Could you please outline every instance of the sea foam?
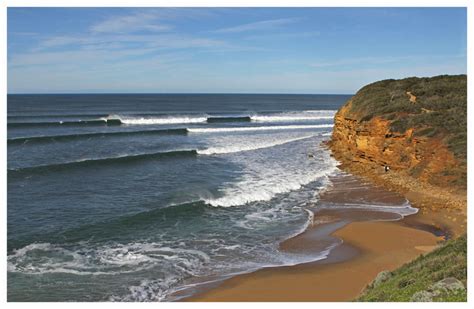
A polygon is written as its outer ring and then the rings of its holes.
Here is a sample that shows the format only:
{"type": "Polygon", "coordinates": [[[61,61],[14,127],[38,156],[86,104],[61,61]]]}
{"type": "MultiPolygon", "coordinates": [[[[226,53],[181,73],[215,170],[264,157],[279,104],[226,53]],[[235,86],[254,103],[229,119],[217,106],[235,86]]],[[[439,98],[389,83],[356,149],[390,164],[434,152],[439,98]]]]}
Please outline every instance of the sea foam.
{"type": "Polygon", "coordinates": [[[197,153],[203,155],[224,154],[241,152],[248,151],[256,150],[266,148],[273,147],[301,140],[310,138],[316,135],[309,135],[307,136],[299,137],[295,138],[280,140],[259,142],[258,144],[254,143],[233,145],[226,146],[220,147],[211,147],[207,149],[197,150],[197,153]]]}
{"type": "Polygon", "coordinates": [[[124,124],[135,125],[158,125],[177,124],[198,123],[202,123],[207,121],[207,117],[171,117],[149,118],[125,118],[119,117],[120,121],[124,124]]]}
{"type": "Polygon", "coordinates": [[[262,115],[260,116],[253,116],[252,115],[251,120],[257,122],[284,122],[305,121],[325,120],[329,120],[334,118],[334,116],[327,116],[297,115],[293,115],[295,116],[289,115],[274,116],[266,115],[262,115]]]}
{"type": "Polygon", "coordinates": [[[233,132],[238,132],[257,131],[284,130],[307,129],[329,128],[333,128],[333,124],[320,124],[318,125],[296,125],[274,126],[270,126],[248,127],[232,127],[210,128],[188,128],[188,132],[193,133],[210,133],[233,132]]]}
{"type": "Polygon", "coordinates": [[[260,177],[256,179],[252,177],[247,177],[236,185],[223,190],[224,196],[217,198],[203,200],[208,204],[217,207],[230,207],[243,205],[254,202],[265,201],[269,201],[279,194],[281,194],[297,190],[310,183],[322,178],[326,177],[332,173],[337,169],[336,163],[328,163],[325,169],[321,170],[318,172],[312,172],[293,175],[280,175],[271,177],[270,175],[260,177]]]}

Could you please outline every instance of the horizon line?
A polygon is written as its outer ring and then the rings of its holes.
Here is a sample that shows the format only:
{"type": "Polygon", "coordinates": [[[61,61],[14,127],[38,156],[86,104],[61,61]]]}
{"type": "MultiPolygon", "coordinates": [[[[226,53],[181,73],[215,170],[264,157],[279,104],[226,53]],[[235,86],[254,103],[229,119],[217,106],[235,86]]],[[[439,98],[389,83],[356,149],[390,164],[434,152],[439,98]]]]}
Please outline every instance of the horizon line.
{"type": "Polygon", "coordinates": [[[279,93],[267,92],[263,93],[241,92],[243,93],[237,92],[63,92],[41,93],[37,93],[33,92],[29,93],[7,93],[7,95],[92,95],[111,94],[120,95],[118,94],[127,95],[147,94],[160,95],[217,95],[354,95],[355,93],[298,93],[279,93]]]}

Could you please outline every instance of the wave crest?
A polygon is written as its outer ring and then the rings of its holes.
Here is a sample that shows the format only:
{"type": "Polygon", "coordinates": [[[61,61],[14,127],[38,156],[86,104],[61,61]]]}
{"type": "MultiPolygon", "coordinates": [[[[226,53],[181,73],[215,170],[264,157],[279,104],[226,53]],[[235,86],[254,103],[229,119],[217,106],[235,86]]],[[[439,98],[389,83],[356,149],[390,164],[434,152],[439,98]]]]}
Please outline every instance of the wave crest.
{"type": "Polygon", "coordinates": [[[231,207],[243,205],[254,202],[268,201],[280,194],[286,193],[297,190],[310,183],[320,179],[326,178],[337,169],[335,160],[333,164],[329,164],[327,168],[316,173],[301,175],[298,177],[275,179],[269,186],[264,178],[261,182],[256,182],[253,180],[243,181],[236,187],[225,189],[223,197],[208,199],[203,199],[207,204],[216,207],[231,207]]]}
{"type": "Polygon", "coordinates": [[[316,135],[311,135],[295,138],[283,140],[264,142],[257,144],[238,145],[234,145],[222,147],[212,147],[207,149],[201,150],[197,150],[197,153],[203,155],[224,154],[242,152],[255,150],[273,147],[293,142],[313,137],[316,135]]]}
{"type": "Polygon", "coordinates": [[[198,123],[203,123],[207,121],[208,117],[168,117],[146,118],[143,117],[139,118],[134,118],[118,117],[123,124],[134,125],[160,125],[175,124],[198,123]]]}
{"type": "Polygon", "coordinates": [[[245,132],[249,131],[282,130],[307,129],[331,128],[332,128],[334,124],[321,124],[319,125],[295,125],[275,126],[271,126],[249,127],[234,127],[212,128],[188,128],[188,132],[193,133],[211,133],[234,132],[245,132]]]}

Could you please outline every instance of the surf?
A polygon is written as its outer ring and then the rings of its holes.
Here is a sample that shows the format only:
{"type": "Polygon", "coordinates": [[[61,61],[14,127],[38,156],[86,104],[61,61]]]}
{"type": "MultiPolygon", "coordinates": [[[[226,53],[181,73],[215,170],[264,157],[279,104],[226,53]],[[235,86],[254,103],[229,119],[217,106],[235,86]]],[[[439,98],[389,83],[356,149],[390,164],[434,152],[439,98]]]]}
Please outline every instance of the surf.
{"type": "Polygon", "coordinates": [[[326,120],[330,120],[334,118],[335,117],[331,115],[327,116],[315,116],[307,115],[309,116],[301,115],[279,115],[275,116],[269,115],[261,115],[259,116],[253,116],[252,115],[251,120],[255,122],[285,122],[306,121],[326,120]]]}
{"type": "Polygon", "coordinates": [[[296,125],[274,126],[265,126],[235,127],[231,127],[209,128],[188,128],[188,132],[193,133],[214,133],[237,132],[260,131],[286,130],[309,129],[332,128],[334,124],[320,124],[318,125],[296,125]]]}
{"type": "Polygon", "coordinates": [[[198,154],[196,150],[175,150],[173,151],[157,152],[153,153],[135,154],[114,157],[100,158],[91,158],[68,162],[62,163],[43,165],[28,167],[16,168],[8,169],[8,173],[11,175],[16,175],[28,173],[37,173],[61,170],[72,168],[83,167],[99,166],[101,167],[113,164],[122,163],[130,163],[138,161],[179,157],[194,157],[198,154]]]}
{"type": "Polygon", "coordinates": [[[273,147],[281,145],[314,137],[316,135],[308,135],[302,137],[273,141],[267,142],[263,141],[257,144],[237,145],[233,145],[221,147],[213,147],[201,150],[197,150],[197,153],[201,155],[206,155],[225,154],[243,152],[256,150],[273,147]]]}
{"type": "Polygon", "coordinates": [[[176,124],[199,123],[203,123],[207,122],[207,117],[160,117],[148,118],[142,117],[138,118],[134,117],[126,117],[118,116],[117,118],[122,124],[129,125],[165,125],[176,124]]]}
{"type": "Polygon", "coordinates": [[[120,120],[116,119],[92,119],[90,120],[86,120],[64,121],[55,121],[33,122],[11,122],[6,125],[10,128],[14,128],[35,127],[44,127],[79,126],[108,126],[119,125],[121,124],[120,120]]]}
{"type": "Polygon", "coordinates": [[[7,140],[8,144],[40,143],[47,142],[64,141],[68,141],[84,139],[106,137],[129,136],[157,135],[186,135],[188,132],[186,128],[178,128],[176,129],[167,129],[151,130],[129,131],[105,132],[101,132],[78,134],[73,134],[37,136],[10,138],[7,140]]]}

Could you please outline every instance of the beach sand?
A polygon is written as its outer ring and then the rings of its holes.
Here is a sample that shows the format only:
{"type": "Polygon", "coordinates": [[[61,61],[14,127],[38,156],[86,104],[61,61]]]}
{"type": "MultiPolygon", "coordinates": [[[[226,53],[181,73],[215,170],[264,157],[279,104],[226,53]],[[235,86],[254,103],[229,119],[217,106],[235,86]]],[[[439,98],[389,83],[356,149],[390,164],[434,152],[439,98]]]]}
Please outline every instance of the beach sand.
{"type": "MultiPolygon", "coordinates": [[[[262,269],[252,273],[235,276],[183,300],[188,301],[289,301],[293,302],[310,301],[353,301],[373,279],[383,270],[392,270],[412,260],[421,254],[431,251],[447,237],[459,234],[464,230],[459,223],[462,219],[463,214],[447,212],[443,205],[435,205],[437,200],[429,201],[423,195],[423,202],[430,205],[429,211],[423,208],[416,214],[397,221],[379,221],[396,219],[397,215],[364,210],[336,210],[326,209],[316,212],[314,225],[301,234],[282,243],[281,250],[296,252],[319,252],[325,245],[324,236],[340,238],[344,242],[332,250],[326,259],[306,264],[262,269]],[[452,220],[455,216],[459,216],[458,222],[452,220]]],[[[400,203],[400,195],[355,179],[351,176],[333,179],[334,185],[321,195],[320,203],[342,203],[361,199],[387,202],[400,203]]],[[[410,202],[421,204],[416,196],[411,196],[410,202]]]]}
{"type": "MultiPolygon", "coordinates": [[[[354,222],[332,234],[343,239],[345,243],[334,250],[327,260],[295,266],[265,269],[249,274],[234,277],[226,281],[218,287],[188,299],[194,301],[290,301],[294,302],[303,301],[352,301],[381,270],[392,270],[436,246],[439,239],[431,233],[403,226],[395,222],[354,222]],[[336,260],[341,256],[345,256],[346,260],[340,261],[336,260]]],[[[305,242],[306,247],[312,244],[305,242]]]]}

